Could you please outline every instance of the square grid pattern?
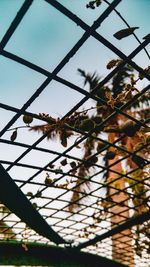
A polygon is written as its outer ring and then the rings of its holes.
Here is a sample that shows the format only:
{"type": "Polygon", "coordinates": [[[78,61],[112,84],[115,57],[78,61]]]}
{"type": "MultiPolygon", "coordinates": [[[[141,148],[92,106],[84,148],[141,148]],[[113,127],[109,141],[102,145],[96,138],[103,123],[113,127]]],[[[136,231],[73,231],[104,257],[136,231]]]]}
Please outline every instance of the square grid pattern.
{"type": "MultiPolygon", "coordinates": [[[[104,129],[117,116],[121,116],[135,123],[148,134],[149,126],[149,84],[150,76],[148,72],[135,63],[134,58],[143,52],[149,60],[148,46],[150,41],[149,37],[142,41],[134,34],[133,38],[137,41],[138,45],[128,56],[109,40],[99,33],[100,27],[108,20],[112,13],[121,20],[125,28],[131,28],[128,23],[117,9],[121,3],[121,0],[108,1],[102,0],[103,7],[100,15],[90,26],[82,19],[59,1],[51,0],[40,0],[46,5],[46,9],[56,13],[56,24],[59,17],[66,19],[71,31],[77,31],[77,37],[72,38],[71,48],[67,47],[63,52],[58,63],[59,55],[54,65],[44,66],[44,58],[41,62],[36,56],[32,58],[32,52],[26,50],[24,54],[20,48],[18,55],[11,46],[11,39],[18,48],[16,38],[18,30],[24,31],[24,23],[30,23],[32,12],[38,1],[26,0],[20,6],[2,38],[0,45],[2,63],[6,68],[9,63],[16,67],[15,77],[12,81],[13,86],[8,101],[4,99],[0,104],[0,111],[4,119],[1,124],[0,138],[1,154],[1,163],[12,179],[44,219],[52,228],[57,233],[71,246],[76,247],[84,251],[115,259],[129,266],[148,267],[150,246],[149,235],[149,185],[149,156],[148,152],[149,141],[144,143],[139,149],[129,151],[119,143],[126,137],[122,134],[112,141],[107,139],[102,133],[95,135],[95,128],[88,131],[84,131],[66,123],[65,127],[74,133],[75,137],[68,138],[68,145],[62,146],[58,140],[46,140],[50,133],[50,129],[39,135],[27,129],[33,126],[46,124],[50,115],[40,113],[40,108],[44,102],[46,113],[50,105],[55,106],[56,113],[59,105],[66,106],[67,112],[63,110],[63,115],[59,122],[59,125],[75,114],[81,114],[84,106],[92,110],[97,106],[92,103],[100,103],[110,109],[109,102],[97,95],[97,90],[104,87],[127,64],[144,79],[146,85],[120,106],[115,105],[111,106],[111,112],[96,127],[104,129]],[[78,54],[90,38],[107,49],[108,53],[120,59],[121,63],[107,73],[90,92],[79,86],[68,78],[63,77],[63,71],[78,54]],[[108,161],[106,166],[101,159],[94,163],[87,176],[80,175],[83,166],[89,168],[89,159],[84,158],[79,148],[83,146],[87,139],[97,143],[102,143],[103,147],[99,150],[93,152],[92,157],[100,157],[112,149],[122,151],[121,156],[113,161],[108,161]],[[138,152],[145,150],[147,154],[141,169],[139,162],[134,169],[118,172],[113,167],[118,163],[123,163],[130,158],[138,157],[138,152]],[[146,99],[147,105],[142,108],[147,111],[145,119],[140,121],[133,113],[126,112],[134,109],[134,104],[140,99],[146,99]],[[15,91],[15,86],[19,81],[19,74],[25,70],[25,86],[30,88],[26,90],[15,91]],[[22,119],[23,115],[30,116],[34,119],[32,124],[22,126],[22,119]],[[116,188],[114,190],[114,179],[104,182],[104,175],[107,176],[108,172],[115,175],[116,188]],[[141,191],[135,196],[132,189],[135,185],[143,187],[145,191],[141,191]],[[62,92],[57,92],[58,98],[54,97],[48,93],[61,86],[62,92]],[[126,181],[125,188],[116,185],[122,182],[123,177],[126,181]],[[117,198],[122,194],[126,196],[118,205],[117,198]],[[144,175],[140,179],[133,175],[143,171],[144,175]],[[122,261],[122,246],[126,255],[122,261]],[[69,100],[67,93],[71,96],[71,104],[67,104],[69,100]],[[146,201],[146,208],[142,208],[144,200],[146,201]],[[72,194],[79,196],[72,200],[72,194]],[[143,201],[136,203],[137,198],[143,201]],[[142,254],[137,250],[142,248],[142,254]],[[107,206],[105,202],[109,203],[109,209],[107,206]],[[91,108],[90,103],[95,107],[91,108]],[[109,189],[109,196],[106,194],[109,189]],[[119,205],[123,208],[118,209],[119,205]],[[18,136],[16,137],[16,128],[18,136]]],[[[13,213],[1,202],[0,210],[1,222],[0,242],[16,240],[21,241],[24,246],[28,246],[28,242],[42,243],[54,245],[51,240],[28,227],[25,222],[13,213]]],[[[67,38],[66,33],[62,31],[62,38],[67,38]]],[[[55,50],[51,54],[60,52],[55,50]]],[[[39,42],[43,43],[39,36],[39,42]]],[[[97,54],[92,56],[96,58],[97,54]]],[[[10,75],[8,71],[8,80],[10,75]]]]}

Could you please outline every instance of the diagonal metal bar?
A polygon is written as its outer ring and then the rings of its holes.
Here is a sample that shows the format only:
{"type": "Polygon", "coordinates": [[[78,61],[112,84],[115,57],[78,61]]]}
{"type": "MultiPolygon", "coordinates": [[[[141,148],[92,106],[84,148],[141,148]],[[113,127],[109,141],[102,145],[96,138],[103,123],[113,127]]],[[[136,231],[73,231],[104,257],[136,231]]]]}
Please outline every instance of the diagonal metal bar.
{"type": "MultiPolygon", "coordinates": [[[[95,22],[93,25],[93,26],[91,27],[83,21],[77,16],[61,4],[55,0],[44,0],[49,3],[69,18],[78,25],[84,30],[85,30],[85,34],[89,32],[90,32],[90,35],[100,42],[106,47],[110,49],[112,51],[119,57],[125,61],[118,66],[110,73],[110,78],[114,76],[113,75],[127,63],[130,65],[142,74],[149,80],[150,80],[150,77],[148,73],[147,73],[140,67],[134,62],[130,59],[132,59],[143,49],[149,44],[150,40],[149,38],[147,39],[142,43],[128,56],[127,56],[122,52],[115,46],[101,35],[95,31],[96,29],[96,27],[92,27],[97,24],[97,28],[102,22],[102,21],[98,23],[99,22],[95,22]]],[[[114,4],[114,2],[111,3],[114,4]]]]}
{"type": "Polygon", "coordinates": [[[46,2],[50,4],[57,9],[62,13],[66,15],[66,16],[72,20],[78,25],[80,25],[80,27],[86,30],[88,30],[90,29],[90,34],[100,26],[100,25],[108,16],[114,9],[122,0],[114,0],[104,12],[100,16],[93,24],[91,27],[90,27],[85,23],[79,18],[69,10],[62,5],[58,2],[54,0],[45,0],[46,2]],[[85,28],[86,26],[86,29],[85,28]]]}
{"type": "Polygon", "coordinates": [[[64,239],[57,234],[47,223],[33,206],[11,178],[2,165],[0,165],[0,199],[4,205],[5,205],[13,212],[23,221],[31,228],[41,235],[47,238],[57,244],[63,243],[67,243],[64,239]]]}
{"type": "Polygon", "coordinates": [[[0,44],[0,51],[3,50],[3,49],[6,45],[9,40],[15,31],[22,19],[30,7],[33,1],[34,0],[25,0],[23,5],[21,7],[13,21],[7,31],[2,40],[0,44]]]}
{"type": "MultiPolygon", "coordinates": [[[[96,96],[97,95],[93,93],[97,90],[97,88],[101,87],[110,80],[120,67],[117,67],[100,82],[97,87],[95,87],[93,91],[90,93],[86,91],[80,87],[74,84],[69,81],[62,78],[61,77],[43,69],[40,67],[34,64],[15,55],[9,52],[5,51],[3,51],[2,54],[4,56],[15,61],[28,67],[36,71],[41,73],[50,78],[51,78],[56,81],[63,84],[68,87],[84,95],[85,96],[81,101],[77,103],[78,104],[65,115],[68,116],[85,102],[88,98],[90,98],[97,101],[100,101],[100,98],[96,96]]],[[[142,42],[142,45],[138,46],[129,56],[129,58],[130,58],[137,54],[145,45],[142,42]]],[[[11,106],[5,105],[1,103],[0,102],[0,107],[10,110],[14,111],[15,112],[19,112],[19,109],[17,109],[11,106]]],[[[122,109],[118,109],[115,107],[114,106],[114,110],[117,111],[123,115],[128,117],[129,119],[129,115],[125,113],[124,113],[122,109]]],[[[36,118],[41,119],[37,114],[32,114],[28,112],[24,112],[24,114],[30,115],[36,118]]],[[[107,102],[103,100],[101,100],[103,104],[107,104],[107,102]]],[[[125,61],[120,65],[122,66],[125,65],[125,61]]],[[[140,96],[137,93],[136,98],[140,96]]],[[[145,91],[142,91],[142,94],[144,94],[145,91]]],[[[134,100],[133,98],[131,102],[135,101],[134,100]]],[[[137,121],[134,122],[138,123],[137,121]]]]}
{"type": "Polygon", "coordinates": [[[99,236],[97,236],[91,240],[88,241],[78,245],[76,248],[81,249],[82,249],[91,245],[93,245],[105,239],[123,231],[124,230],[128,229],[139,224],[141,224],[146,221],[150,219],[150,211],[146,211],[148,212],[142,213],[141,215],[134,217],[133,217],[129,219],[124,223],[117,226],[103,234],[99,236]]]}
{"type": "MultiPolygon", "coordinates": [[[[56,75],[74,55],[83,44],[89,37],[94,30],[96,30],[96,29],[105,18],[105,17],[109,15],[109,14],[113,9],[109,7],[111,6],[109,6],[105,12],[105,16],[101,16],[95,21],[91,27],[88,27],[88,31],[84,33],[82,37],[79,40],[72,48],[62,60],[56,67],[52,73],[52,74],[56,75]],[[109,12],[106,11],[109,10],[109,12]]],[[[0,136],[2,136],[5,132],[20,116],[31,104],[42,92],[46,87],[52,80],[51,76],[50,78],[49,76],[41,85],[37,90],[23,106],[20,110],[20,112],[13,117],[3,129],[0,133],[0,136]]],[[[113,6],[113,8],[122,0],[115,0],[113,6]]]]}
{"type": "MultiPolygon", "coordinates": [[[[130,27],[130,25],[129,24],[121,14],[122,13],[118,12],[119,11],[115,9],[117,8],[114,8],[114,11],[120,18],[125,24],[129,29],[130,27]]],[[[140,40],[135,33],[133,33],[134,37],[135,37],[139,44],[141,44],[141,41],[140,40]]],[[[150,56],[147,50],[145,49],[147,48],[143,48],[145,52],[149,59],[150,59],[150,56]]],[[[111,4],[106,0],[103,1],[105,2],[109,5],[111,4]]]]}

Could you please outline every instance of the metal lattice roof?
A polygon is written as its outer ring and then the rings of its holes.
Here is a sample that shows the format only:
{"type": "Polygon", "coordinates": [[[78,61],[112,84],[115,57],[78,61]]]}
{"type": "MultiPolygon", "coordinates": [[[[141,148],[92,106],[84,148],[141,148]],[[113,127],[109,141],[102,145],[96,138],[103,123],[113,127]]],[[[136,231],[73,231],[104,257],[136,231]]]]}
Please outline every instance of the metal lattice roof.
{"type": "MultiPolygon", "coordinates": [[[[129,150],[120,145],[126,136],[121,134],[111,142],[107,137],[110,129],[104,133],[97,134],[96,129],[106,129],[116,116],[120,116],[135,123],[139,128],[146,129],[144,133],[148,137],[149,125],[149,84],[150,76],[147,67],[149,63],[149,36],[143,39],[133,32],[131,36],[120,41],[115,39],[113,30],[119,30],[118,25],[130,29],[128,15],[126,20],[121,12],[122,0],[107,1],[103,0],[100,6],[94,9],[86,8],[87,1],[69,4],[69,1],[43,0],[32,0],[20,1],[12,7],[12,2],[8,0],[8,19],[7,27],[2,35],[0,47],[1,53],[1,96],[2,100],[0,104],[1,120],[0,142],[1,152],[0,180],[1,210],[1,243],[16,241],[20,242],[25,250],[31,242],[79,249],[112,259],[114,251],[116,260],[130,266],[148,267],[150,246],[149,239],[149,159],[149,142],[143,141],[142,146],[136,150],[129,150]],[[112,104],[111,111],[97,126],[86,131],[68,123],[67,118],[81,114],[93,112],[93,116],[97,103],[110,109],[110,104],[102,97],[97,95],[98,89],[108,85],[117,73],[128,64],[136,74],[142,77],[135,94],[120,106],[112,104]],[[35,125],[51,124],[48,120],[53,119],[55,125],[74,132],[74,136],[67,139],[67,144],[63,145],[63,141],[47,139],[51,132],[51,128],[44,130],[42,135],[32,131],[35,125]],[[83,81],[79,75],[73,74],[78,68],[87,68],[87,71],[92,71],[98,64],[103,76],[95,87],[90,92],[86,87],[82,87],[83,81]],[[103,147],[98,150],[93,150],[91,157],[98,157],[98,161],[88,165],[90,160],[83,157],[83,146],[88,139],[95,144],[103,143],[103,147]],[[124,164],[129,158],[143,160],[136,164],[136,168],[132,169],[124,168],[119,171],[112,168],[117,164],[124,164]],[[140,109],[133,109],[140,98],[147,100],[147,106],[143,104],[142,109],[147,110],[146,117],[142,120],[135,115],[135,111],[140,114],[140,109]],[[101,158],[111,149],[121,152],[115,161],[111,160],[105,165],[101,158]],[[119,58],[120,63],[110,70],[106,69],[106,65],[111,58],[119,58]],[[32,117],[34,122],[25,125],[22,119],[24,115],[32,117]],[[136,186],[143,186],[144,190],[139,192],[135,195],[132,190],[136,186]],[[82,166],[88,169],[93,166],[85,176],[80,175],[82,166]],[[104,177],[109,173],[116,178],[104,181],[104,177]],[[118,204],[118,195],[126,194],[124,199],[118,204]],[[138,153],[144,150],[146,156],[144,160],[138,153]],[[120,186],[124,177],[126,182],[124,188],[120,186]],[[122,261],[122,246],[126,256],[122,261]],[[58,34],[63,41],[59,44],[58,34]],[[144,172],[143,178],[136,177],[144,172]],[[72,194],[79,196],[72,200],[72,194]],[[109,201],[109,209],[104,205],[109,201]],[[135,202],[141,198],[141,204],[135,202]],[[138,252],[138,248],[142,248],[143,252],[138,252]],[[113,22],[112,29],[108,26],[113,22]],[[87,20],[86,16],[90,17],[91,21],[87,20]],[[32,37],[35,43],[30,43],[32,37]],[[115,223],[116,215],[119,219],[115,223]],[[119,204],[123,209],[118,209],[119,204]],[[84,10],[82,15],[80,8],[84,10]],[[114,192],[114,181],[116,186],[114,192]],[[128,112],[129,108],[133,112],[128,112]]],[[[146,1],[142,1],[144,11],[146,5],[150,6],[146,1]]],[[[130,1],[125,0],[129,6],[130,1]]]]}

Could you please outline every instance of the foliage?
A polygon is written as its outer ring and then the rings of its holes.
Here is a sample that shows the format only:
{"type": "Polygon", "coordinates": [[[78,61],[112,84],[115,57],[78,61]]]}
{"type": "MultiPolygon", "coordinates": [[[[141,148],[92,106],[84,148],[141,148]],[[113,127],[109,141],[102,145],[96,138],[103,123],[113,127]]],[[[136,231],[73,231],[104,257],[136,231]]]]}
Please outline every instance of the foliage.
{"type": "Polygon", "coordinates": [[[102,1],[103,0],[95,0],[93,1],[89,1],[89,2],[86,6],[86,8],[95,9],[95,7],[99,7],[101,5],[102,1]]]}
{"type": "MultiPolygon", "coordinates": [[[[13,236],[14,236],[14,233],[11,227],[8,225],[7,224],[3,218],[1,218],[0,221],[0,236],[4,237],[3,238],[3,239],[8,240],[13,236]]],[[[9,212],[10,212],[7,207],[0,203],[0,211],[2,216],[3,214],[3,216],[7,214],[9,212]]]]}
{"type": "MultiPolygon", "coordinates": [[[[124,190],[124,199],[128,196],[132,202],[135,214],[140,214],[149,210],[148,186],[144,181],[148,176],[147,166],[148,162],[147,159],[150,151],[148,146],[150,137],[148,133],[149,131],[149,126],[144,127],[142,124],[148,118],[149,110],[149,92],[145,95],[140,96],[140,90],[138,88],[138,81],[144,78],[140,74],[135,72],[129,65],[121,66],[122,61],[119,59],[114,59],[107,63],[107,69],[111,69],[117,66],[120,66],[119,70],[109,83],[102,87],[99,85],[101,79],[97,73],[90,74],[85,72],[84,70],[78,69],[79,74],[83,77],[84,81],[83,85],[89,85],[89,92],[93,94],[97,99],[94,105],[88,109],[81,111],[75,111],[72,115],[62,118],[53,118],[48,114],[40,113],[38,117],[46,122],[41,125],[30,126],[34,119],[30,116],[23,116],[23,121],[30,130],[44,134],[49,139],[59,138],[62,146],[67,147],[69,138],[76,135],[81,136],[86,136],[83,146],[84,152],[81,162],[72,161],[70,165],[72,169],[72,175],[80,178],[76,180],[76,190],[73,190],[69,211],[71,212],[80,206],[81,193],[83,193],[90,188],[90,181],[88,178],[91,172],[91,168],[94,170],[98,164],[99,158],[103,159],[105,171],[103,178],[103,183],[106,190],[106,198],[98,202],[103,210],[98,214],[93,214],[93,218],[96,222],[100,222],[102,218],[107,217],[114,201],[113,194],[119,196],[122,189],[124,190]],[[134,97],[139,95],[140,97],[131,105],[123,109],[124,114],[119,112],[120,108],[134,97]],[[126,158],[126,169],[131,171],[130,176],[120,163],[114,163],[126,158]],[[104,133],[107,134],[107,140],[103,141],[102,137],[104,133]],[[114,165],[110,171],[107,167],[113,163],[114,165]],[[131,200],[130,190],[133,196],[131,200]],[[114,174],[117,169],[118,175],[114,174]],[[116,115],[111,115],[116,111],[116,115]],[[113,144],[117,142],[117,146],[113,144]]],[[[68,179],[65,184],[57,184],[57,179],[52,179],[47,172],[44,183],[47,187],[52,186],[64,189],[68,188],[72,181],[68,179]]],[[[26,126],[21,126],[13,130],[10,141],[14,142],[17,137],[17,133],[18,129],[26,126]]],[[[40,190],[34,195],[29,191],[27,195],[32,198],[42,197],[40,190]]],[[[61,162],[62,167],[68,164],[66,157],[61,162]]],[[[53,170],[55,174],[63,172],[60,168],[53,170]]],[[[120,205],[124,206],[128,205],[125,200],[121,200],[120,205]]],[[[135,244],[136,250],[139,251],[140,242],[135,244]]],[[[146,241],[148,237],[147,230],[145,230],[146,241]]],[[[150,67],[147,67],[145,71],[149,72],[150,67]]],[[[54,166],[50,166],[52,169],[54,166]]]]}

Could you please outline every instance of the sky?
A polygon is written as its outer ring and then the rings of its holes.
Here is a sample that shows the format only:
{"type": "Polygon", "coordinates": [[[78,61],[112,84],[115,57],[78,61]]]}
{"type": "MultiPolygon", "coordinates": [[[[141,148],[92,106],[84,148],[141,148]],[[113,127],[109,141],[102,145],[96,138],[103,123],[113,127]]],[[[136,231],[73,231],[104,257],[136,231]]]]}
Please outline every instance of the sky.
{"type": "MultiPolygon", "coordinates": [[[[35,0],[7,44],[4,50],[16,55],[51,72],[56,68],[58,64],[80,38],[84,32],[81,28],[50,5],[45,0],[35,0]]],[[[45,80],[45,76],[1,55],[0,58],[0,102],[20,109],[36,90],[45,80]]],[[[61,70],[57,75],[83,88],[83,80],[78,74],[77,69],[80,68],[92,73],[96,71],[101,77],[105,77],[110,71],[106,69],[106,64],[112,59],[117,58],[115,54],[105,47],[92,37],[90,37],[70,60],[61,70]]],[[[30,106],[27,111],[39,114],[41,112],[47,113],[55,117],[61,117],[67,113],[77,102],[83,98],[81,94],[53,80],[30,106]]],[[[117,9],[131,27],[138,26],[139,28],[136,32],[138,37],[142,41],[143,36],[149,33],[149,20],[150,0],[122,0],[117,9]]],[[[139,45],[133,36],[119,40],[113,37],[113,34],[126,26],[114,11],[108,17],[97,30],[98,32],[127,55],[139,45]]],[[[69,9],[76,15],[83,20],[90,26],[107,7],[104,1],[99,8],[92,10],[86,8],[87,0],[59,0],[59,2],[69,9]]],[[[10,24],[23,3],[23,0],[0,0],[0,38],[2,39],[10,24]]],[[[145,52],[143,50],[140,54],[134,58],[135,62],[144,68],[148,66],[149,60],[145,52]]],[[[0,109],[3,120],[0,121],[0,129],[2,129],[14,114],[9,111],[0,109]]],[[[26,140],[31,143],[37,138],[37,135],[31,137],[22,131],[18,141],[26,140]]],[[[14,126],[22,125],[22,119],[18,119],[14,126]]],[[[3,136],[8,138],[11,133],[7,133],[3,136]]],[[[146,85],[145,78],[141,86],[146,85]]],[[[150,52],[150,47],[147,46],[148,51],[150,52]]],[[[85,107],[89,105],[88,101],[85,105],[85,107]]]]}
{"type": "MultiPolygon", "coordinates": [[[[79,39],[84,32],[81,28],[60,13],[43,0],[35,0],[28,12],[6,46],[5,50],[23,58],[49,71],[53,71],[59,62],[79,39]]],[[[0,61],[0,84],[1,92],[0,101],[7,104],[20,108],[24,103],[34,92],[39,85],[45,80],[44,76],[1,56],[0,61]]],[[[105,67],[108,61],[116,57],[110,50],[106,48],[92,37],[90,37],[76,54],[59,73],[60,76],[82,87],[82,80],[77,72],[77,68],[81,68],[91,72],[97,71],[103,78],[108,72],[105,67]]],[[[76,98],[76,103],[81,97],[81,95],[63,86],[56,82],[52,82],[47,87],[40,97],[34,104],[30,106],[29,111],[52,113],[58,117],[57,113],[62,115],[74,105],[76,98]],[[61,99],[64,99],[66,105],[61,105],[61,99]],[[56,103],[58,103],[57,108],[56,112],[56,103]]],[[[149,20],[150,0],[124,0],[119,5],[117,9],[132,27],[136,26],[140,27],[136,32],[141,41],[143,36],[149,33],[149,20]],[[145,14],[141,17],[141,12],[145,14]]],[[[104,21],[97,31],[105,37],[127,55],[135,48],[138,44],[133,35],[120,41],[119,41],[112,36],[118,30],[126,27],[119,17],[113,11],[110,16],[104,21]]],[[[85,8],[87,1],[73,0],[63,0],[59,2],[65,6],[91,26],[93,22],[107,6],[104,2],[97,10],[90,10],[85,8]]],[[[13,18],[23,2],[23,0],[0,0],[0,38],[2,38],[13,18]]],[[[135,59],[140,66],[145,67],[148,65],[148,58],[143,50],[135,59]]]]}

